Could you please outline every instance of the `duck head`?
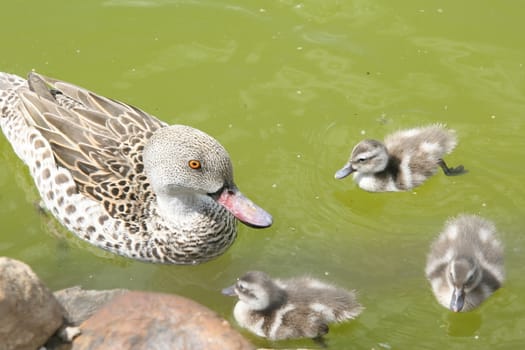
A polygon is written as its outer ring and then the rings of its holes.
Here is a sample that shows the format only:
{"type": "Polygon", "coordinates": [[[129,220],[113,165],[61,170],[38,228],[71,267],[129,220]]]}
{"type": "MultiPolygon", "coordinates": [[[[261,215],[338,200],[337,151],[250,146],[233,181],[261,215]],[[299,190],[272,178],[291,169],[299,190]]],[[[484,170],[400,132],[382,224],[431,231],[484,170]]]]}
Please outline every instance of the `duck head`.
{"type": "Polygon", "coordinates": [[[225,208],[239,220],[245,224],[254,227],[269,227],[272,223],[272,216],[246,197],[239,191],[233,180],[233,169],[229,155],[222,145],[209,135],[197,129],[182,125],[172,125],[157,130],[148,141],[144,148],[143,155],[144,169],[150,181],[153,190],[157,196],[159,207],[172,207],[169,203],[183,198],[186,202],[207,202],[206,196],[225,208]]]}
{"type": "Polygon", "coordinates": [[[278,307],[284,303],[286,299],[286,292],[278,286],[268,275],[260,271],[250,271],[238,279],[235,284],[222,290],[222,294],[230,296],[237,296],[241,302],[245,303],[252,310],[260,311],[272,309],[278,307]]]}
{"type": "Polygon", "coordinates": [[[450,262],[447,274],[447,280],[452,289],[452,293],[449,308],[455,312],[459,312],[468,310],[468,308],[465,304],[467,294],[477,287],[481,280],[481,270],[476,262],[470,258],[455,258],[450,262]]]}
{"type": "Polygon", "coordinates": [[[341,179],[349,175],[354,172],[358,172],[364,174],[371,174],[381,172],[387,167],[389,158],[387,150],[383,143],[375,140],[368,139],[362,141],[353,148],[350,158],[343,168],[342,168],[335,173],[335,179],[341,179]]]}

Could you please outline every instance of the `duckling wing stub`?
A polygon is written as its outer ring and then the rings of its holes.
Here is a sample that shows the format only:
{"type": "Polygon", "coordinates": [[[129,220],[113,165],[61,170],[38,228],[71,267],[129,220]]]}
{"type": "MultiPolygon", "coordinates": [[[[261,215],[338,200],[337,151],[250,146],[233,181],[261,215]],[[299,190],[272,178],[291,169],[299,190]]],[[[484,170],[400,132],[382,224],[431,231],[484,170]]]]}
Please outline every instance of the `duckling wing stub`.
{"type": "Polygon", "coordinates": [[[134,205],[136,197],[141,195],[150,196],[150,192],[145,190],[148,186],[142,163],[142,148],[154,131],[167,125],[154,117],[132,106],[97,95],[89,91],[71,84],[43,77],[32,72],[30,79],[31,91],[20,92],[20,97],[27,119],[48,141],[58,166],[65,168],[70,172],[77,186],[78,191],[91,198],[102,202],[107,211],[113,216],[117,216],[121,212],[134,212],[122,206],[134,205]]]}

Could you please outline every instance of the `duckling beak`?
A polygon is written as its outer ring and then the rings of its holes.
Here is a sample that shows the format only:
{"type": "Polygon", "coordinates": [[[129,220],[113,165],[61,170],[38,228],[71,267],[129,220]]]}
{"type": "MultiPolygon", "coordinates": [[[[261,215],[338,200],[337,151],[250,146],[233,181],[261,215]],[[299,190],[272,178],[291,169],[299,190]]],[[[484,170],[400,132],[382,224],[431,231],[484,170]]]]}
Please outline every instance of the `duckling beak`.
{"type": "Polygon", "coordinates": [[[235,291],[235,285],[232,285],[232,286],[222,289],[222,294],[228,296],[237,296],[237,293],[235,291]]]}
{"type": "Polygon", "coordinates": [[[465,298],[465,293],[463,289],[455,288],[454,289],[450,304],[450,309],[455,312],[459,312],[463,309],[465,298]]]}
{"type": "Polygon", "coordinates": [[[243,195],[236,187],[231,188],[224,188],[217,199],[217,202],[223,206],[239,220],[246,225],[256,228],[262,228],[269,227],[273,221],[272,216],[243,195]]]}
{"type": "Polygon", "coordinates": [[[354,170],[350,161],[346,165],[335,173],[335,178],[338,179],[342,179],[346,177],[351,174],[354,170]]]}

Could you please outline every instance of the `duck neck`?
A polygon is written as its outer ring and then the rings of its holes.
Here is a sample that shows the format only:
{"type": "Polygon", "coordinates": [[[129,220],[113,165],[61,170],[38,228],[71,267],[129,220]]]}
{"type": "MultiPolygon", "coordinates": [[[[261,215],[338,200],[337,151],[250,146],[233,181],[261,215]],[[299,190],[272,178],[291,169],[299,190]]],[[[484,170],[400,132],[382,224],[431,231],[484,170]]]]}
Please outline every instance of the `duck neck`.
{"type": "Polygon", "coordinates": [[[396,180],[399,174],[401,161],[400,160],[400,159],[394,156],[388,155],[388,159],[382,172],[388,174],[392,176],[394,180],[396,180]]]}
{"type": "Polygon", "coordinates": [[[264,311],[267,313],[271,313],[282,306],[287,302],[288,296],[285,290],[284,289],[276,288],[269,293],[268,305],[266,309],[264,311]]]}
{"type": "Polygon", "coordinates": [[[209,196],[200,194],[190,193],[178,193],[177,195],[162,193],[157,194],[157,202],[159,214],[174,224],[182,224],[186,222],[192,222],[198,217],[202,216],[207,210],[205,209],[212,207],[216,203],[209,196]]]}

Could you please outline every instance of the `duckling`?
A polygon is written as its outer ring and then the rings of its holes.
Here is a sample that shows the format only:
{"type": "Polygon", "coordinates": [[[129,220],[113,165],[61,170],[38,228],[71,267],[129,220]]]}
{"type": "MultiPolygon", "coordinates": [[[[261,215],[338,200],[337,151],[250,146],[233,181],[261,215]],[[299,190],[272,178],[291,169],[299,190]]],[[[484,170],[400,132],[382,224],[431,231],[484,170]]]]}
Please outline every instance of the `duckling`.
{"type": "Polygon", "coordinates": [[[257,335],[274,340],[297,338],[313,338],[318,340],[329,331],[328,323],[341,322],[357,317],[364,308],[357,302],[355,291],[348,291],[309,277],[299,277],[286,280],[272,279],[265,273],[260,271],[251,271],[241,276],[233,286],[223,289],[223,295],[238,296],[239,300],[234,307],[234,317],[241,327],[246,328],[257,335]]]}
{"type": "Polygon", "coordinates": [[[477,307],[487,298],[501,286],[504,280],[503,247],[497,236],[495,227],[493,223],[479,216],[463,214],[447,222],[443,231],[433,243],[427,260],[426,271],[426,276],[430,283],[434,294],[440,304],[455,312],[469,311],[477,307]]]}
{"type": "Polygon", "coordinates": [[[455,148],[457,141],[455,131],[445,129],[444,125],[436,124],[428,126],[399,131],[386,137],[384,143],[376,140],[368,139],[362,141],[353,148],[349,161],[339,170],[335,174],[335,179],[341,179],[353,173],[354,180],[360,188],[372,192],[399,191],[409,190],[420,185],[428,178],[436,173],[439,165],[447,176],[463,174],[467,171],[461,165],[455,168],[448,167],[442,158],[444,154],[448,154],[455,148]]]}

